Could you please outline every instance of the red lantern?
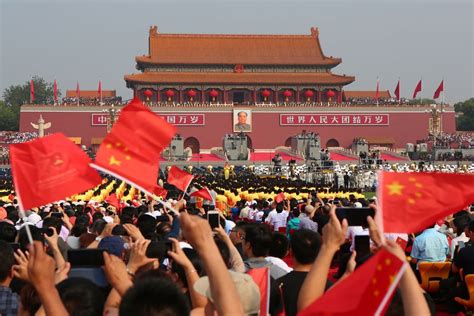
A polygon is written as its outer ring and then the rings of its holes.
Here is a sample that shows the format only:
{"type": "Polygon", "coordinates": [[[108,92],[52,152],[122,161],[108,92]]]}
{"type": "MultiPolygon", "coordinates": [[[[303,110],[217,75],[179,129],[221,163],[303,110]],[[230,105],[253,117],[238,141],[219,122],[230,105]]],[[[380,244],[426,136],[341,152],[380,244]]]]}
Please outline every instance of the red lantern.
{"type": "Polygon", "coordinates": [[[292,92],[289,90],[285,90],[283,93],[284,98],[285,96],[285,98],[286,103],[291,96],[292,96],[292,92]]]}
{"type": "Polygon", "coordinates": [[[212,89],[209,93],[209,94],[212,99],[212,101],[216,101],[215,100],[218,95],[218,91],[214,89],[212,89]]]}
{"type": "Polygon", "coordinates": [[[328,90],[326,93],[326,95],[329,99],[334,97],[335,96],[335,92],[331,90],[328,90]]]}
{"type": "Polygon", "coordinates": [[[197,93],[195,92],[197,91],[190,89],[192,90],[188,90],[187,93],[187,94],[190,99],[190,101],[194,101],[193,100],[197,93]]]}
{"type": "Polygon", "coordinates": [[[271,94],[269,90],[266,89],[262,91],[261,94],[264,98],[264,101],[268,101],[267,100],[270,95],[271,94]]]}
{"type": "Polygon", "coordinates": [[[165,94],[167,97],[169,102],[170,100],[171,102],[171,98],[175,95],[175,92],[173,90],[169,89],[167,90],[166,90],[165,94]]]}
{"type": "Polygon", "coordinates": [[[314,92],[311,90],[306,90],[304,94],[307,99],[307,102],[309,102],[314,95],[314,92]]]}
{"type": "Polygon", "coordinates": [[[147,89],[144,91],[144,95],[147,99],[148,100],[153,96],[153,92],[149,89],[147,89]]]}

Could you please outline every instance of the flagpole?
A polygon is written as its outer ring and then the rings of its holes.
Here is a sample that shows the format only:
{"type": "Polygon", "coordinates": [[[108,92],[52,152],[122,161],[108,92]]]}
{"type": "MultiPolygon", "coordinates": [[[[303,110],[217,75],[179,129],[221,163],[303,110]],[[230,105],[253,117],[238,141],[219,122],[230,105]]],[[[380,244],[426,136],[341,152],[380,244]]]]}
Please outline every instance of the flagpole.
{"type": "Polygon", "coordinates": [[[420,105],[422,105],[422,97],[423,85],[422,76],[420,82],[421,83],[420,90],[420,105]]]}
{"type": "Polygon", "coordinates": [[[398,93],[398,97],[399,105],[401,105],[401,86],[400,77],[398,77],[398,87],[399,87],[398,91],[399,89],[398,93]]]}
{"type": "Polygon", "coordinates": [[[378,108],[379,104],[379,78],[377,75],[377,84],[376,99],[376,105],[378,108]]]}

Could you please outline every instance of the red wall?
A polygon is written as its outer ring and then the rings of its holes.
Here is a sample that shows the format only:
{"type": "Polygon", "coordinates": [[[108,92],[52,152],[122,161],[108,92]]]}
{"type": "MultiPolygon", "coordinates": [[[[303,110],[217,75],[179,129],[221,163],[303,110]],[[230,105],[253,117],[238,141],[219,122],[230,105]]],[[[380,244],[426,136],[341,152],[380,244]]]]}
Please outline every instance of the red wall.
{"type": "MultiPolygon", "coordinates": [[[[406,142],[414,142],[427,136],[429,115],[421,109],[409,112],[394,112],[386,109],[378,111],[370,110],[374,113],[387,113],[391,116],[389,126],[279,126],[279,113],[299,113],[290,108],[286,110],[253,110],[252,117],[252,123],[253,131],[247,134],[252,140],[254,149],[270,149],[284,145],[287,138],[304,130],[319,133],[323,147],[329,139],[334,138],[344,147],[349,147],[355,137],[392,137],[397,142],[393,145],[397,148],[405,147],[406,142]]],[[[22,110],[20,121],[20,131],[34,131],[29,122],[37,122],[41,113],[46,122],[52,122],[52,127],[46,131],[46,134],[57,132],[61,132],[70,137],[82,137],[82,143],[89,146],[92,137],[104,137],[106,130],[106,126],[91,126],[91,113],[101,113],[101,111],[89,111],[85,109],[78,112],[55,112],[45,109],[39,112],[37,107],[32,113],[28,108],[22,110]]],[[[216,109],[202,109],[194,111],[186,110],[185,113],[205,113],[205,126],[178,126],[178,132],[185,138],[193,136],[199,140],[201,148],[205,149],[222,146],[222,139],[224,134],[233,132],[232,110],[216,109]]],[[[443,131],[450,133],[455,132],[455,123],[454,112],[445,112],[443,116],[443,131]]],[[[354,114],[364,113],[364,110],[350,110],[354,114]]],[[[162,113],[179,113],[175,108],[162,113]]],[[[325,114],[337,113],[333,111],[325,114]]]]}

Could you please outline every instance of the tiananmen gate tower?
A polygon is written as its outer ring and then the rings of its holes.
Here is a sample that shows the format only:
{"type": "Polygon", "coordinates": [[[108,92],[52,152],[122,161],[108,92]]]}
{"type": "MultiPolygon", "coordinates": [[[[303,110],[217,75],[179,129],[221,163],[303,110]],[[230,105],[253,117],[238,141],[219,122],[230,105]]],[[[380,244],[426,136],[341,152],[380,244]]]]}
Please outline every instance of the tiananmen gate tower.
{"type": "MultiPolygon", "coordinates": [[[[335,69],[343,59],[325,55],[321,46],[318,28],[311,28],[308,35],[235,35],[213,34],[161,34],[154,25],[148,32],[149,53],[135,58],[137,73],[124,75],[124,79],[128,88],[155,112],[177,127],[186,147],[190,147],[195,153],[221,147],[224,135],[243,132],[248,136],[249,146],[256,150],[269,150],[288,145],[291,137],[304,131],[320,134],[322,148],[331,147],[349,148],[356,137],[365,138],[372,145],[399,148],[427,137],[430,123],[429,105],[401,105],[351,104],[348,100],[352,98],[374,98],[375,91],[347,91],[347,86],[355,81],[355,76],[340,74],[335,69]],[[239,118],[247,120],[240,125],[239,118]]],[[[34,131],[30,123],[36,123],[41,114],[45,121],[53,123],[47,133],[61,132],[74,139],[78,143],[93,147],[100,144],[106,133],[107,117],[106,106],[70,105],[22,105],[20,131],[34,131]]],[[[448,133],[455,132],[454,107],[445,104],[441,119],[443,130],[448,133]]],[[[379,91],[379,97],[391,98],[390,91],[379,91]]]]}

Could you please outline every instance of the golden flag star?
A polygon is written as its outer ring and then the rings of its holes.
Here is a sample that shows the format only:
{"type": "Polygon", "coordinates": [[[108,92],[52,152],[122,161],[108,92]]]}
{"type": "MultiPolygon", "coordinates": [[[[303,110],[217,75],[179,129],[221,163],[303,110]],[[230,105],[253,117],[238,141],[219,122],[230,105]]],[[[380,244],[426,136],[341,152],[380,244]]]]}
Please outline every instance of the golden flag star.
{"type": "Polygon", "coordinates": [[[118,160],[112,155],[109,160],[109,163],[111,166],[115,165],[119,166],[121,165],[121,161],[118,160]]]}
{"type": "Polygon", "coordinates": [[[387,187],[389,190],[389,195],[402,195],[402,190],[405,186],[402,185],[398,182],[396,181],[392,183],[387,185],[387,187]]]}
{"type": "Polygon", "coordinates": [[[59,166],[63,164],[63,160],[59,159],[56,159],[54,162],[54,166],[59,166]]]}

